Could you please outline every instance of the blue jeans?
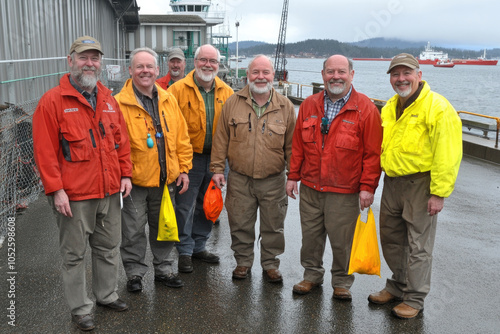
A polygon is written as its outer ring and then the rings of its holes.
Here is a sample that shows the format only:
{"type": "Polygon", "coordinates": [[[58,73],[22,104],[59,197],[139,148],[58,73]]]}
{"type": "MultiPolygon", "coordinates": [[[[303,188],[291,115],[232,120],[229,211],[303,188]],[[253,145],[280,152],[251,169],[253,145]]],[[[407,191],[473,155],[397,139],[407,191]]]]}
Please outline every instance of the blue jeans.
{"type": "Polygon", "coordinates": [[[203,199],[213,174],[209,171],[210,158],[210,154],[203,154],[193,153],[193,167],[189,173],[189,187],[187,191],[180,195],[177,193],[175,198],[176,204],[176,215],[180,242],[176,244],[179,255],[191,255],[205,250],[206,243],[211,233],[213,223],[206,219],[203,209],[203,199]]]}

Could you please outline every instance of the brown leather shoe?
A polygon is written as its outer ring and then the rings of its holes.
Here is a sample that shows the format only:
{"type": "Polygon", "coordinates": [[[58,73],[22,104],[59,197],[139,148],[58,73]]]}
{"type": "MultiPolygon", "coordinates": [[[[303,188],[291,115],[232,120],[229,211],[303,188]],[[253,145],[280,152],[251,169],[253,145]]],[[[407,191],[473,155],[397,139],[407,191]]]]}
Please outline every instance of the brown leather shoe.
{"type": "Polygon", "coordinates": [[[393,308],[392,310],[392,314],[398,318],[403,319],[411,319],[415,317],[419,314],[420,310],[414,308],[404,303],[400,303],[400,304],[393,308]]]}
{"type": "Polygon", "coordinates": [[[375,293],[370,294],[368,298],[368,301],[375,304],[385,304],[400,299],[390,293],[385,289],[384,289],[380,291],[375,293]]]}
{"type": "Polygon", "coordinates": [[[321,285],[323,283],[313,283],[313,282],[306,280],[304,280],[293,286],[293,291],[294,293],[304,295],[309,293],[312,289],[321,285]]]}
{"type": "Polygon", "coordinates": [[[333,298],[341,300],[345,300],[348,301],[352,300],[352,296],[349,290],[344,288],[335,287],[334,290],[333,298]]]}
{"type": "Polygon", "coordinates": [[[237,266],[234,270],[232,274],[232,277],[235,279],[246,279],[250,274],[250,269],[249,267],[241,266],[237,266]]]}
{"type": "Polygon", "coordinates": [[[277,269],[269,269],[263,271],[265,277],[268,282],[274,283],[278,283],[283,281],[283,278],[279,270],[277,269]]]}

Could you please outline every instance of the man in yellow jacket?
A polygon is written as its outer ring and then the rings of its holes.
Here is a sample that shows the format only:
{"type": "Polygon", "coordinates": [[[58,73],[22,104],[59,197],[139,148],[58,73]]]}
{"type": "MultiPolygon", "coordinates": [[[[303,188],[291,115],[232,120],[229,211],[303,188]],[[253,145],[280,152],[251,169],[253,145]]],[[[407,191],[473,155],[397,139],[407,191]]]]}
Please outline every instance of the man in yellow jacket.
{"type": "Polygon", "coordinates": [[[206,219],[202,205],[205,192],[212,177],[209,167],[212,145],[212,139],[223,105],[229,96],[233,94],[233,90],[216,76],[219,69],[220,56],[219,51],[211,45],[203,45],[196,49],[194,63],[195,69],[186,75],[184,79],[178,81],[167,90],[175,96],[187,123],[189,135],[193,149],[193,168],[189,173],[190,187],[185,194],[178,193],[176,197],[176,214],[178,226],[180,243],[176,245],[179,254],[178,271],[188,273],[193,272],[192,257],[208,263],[218,263],[220,257],[206,250],[206,244],[212,229],[212,222],[206,219]]]}
{"type": "Polygon", "coordinates": [[[139,48],[131,52],[129,71],[132,78],[128,80],[116,98],[123,113],[129,135],[131,148],[131,159],[133,164],[132,179],[133,188],[129,197],[124,199],[122,214],[122,232],[121,255],[128,281],[127,288],[129,292],[138,292],[142,290],[142,280],[148,269],[145,260],[147,241],[145,226],[148,222],[150,247],[153,254],[153,261],[155,281],[158,281],[169,287],[178,288],[184,285],[174,272],[172,266],[173,261],[170,255],[175,242],[157,241],[160,206],[165,185],[166,183],[174,206],[177,186],[183,185],[179,193],[187,192],[189,184],[188,173],[192,166],[192,150],[186,125],[175,98],[155,84],[159,71],[157,63],[157,54],[149,48],[139,48]]]}
{"type": "Polygon", "coordinates": [[[387,72],[390,76],[391,85],[397,94],[389,100],[382,110],[383,141],[382,145],[381,166],[385,174],[380,213],[380,236],[384,257],[393,274],[382,291],[370,295],[367,300],[376,304],[383,304],[398,300],[403,301],[392,309],[392,314],[399,318],[407,319],[416,317],[424,307],[424,300],[430,289],[432,255],[437,223],[437,214],[443,209],[444,199],[452,193],[457,176],[462,156],[462,127],[460,119],[454,108],[443,96],[431,91],[429,85],[421,79],[422,75],[417,60],[410,54],[403,53],[394,57],[387,72]]]}

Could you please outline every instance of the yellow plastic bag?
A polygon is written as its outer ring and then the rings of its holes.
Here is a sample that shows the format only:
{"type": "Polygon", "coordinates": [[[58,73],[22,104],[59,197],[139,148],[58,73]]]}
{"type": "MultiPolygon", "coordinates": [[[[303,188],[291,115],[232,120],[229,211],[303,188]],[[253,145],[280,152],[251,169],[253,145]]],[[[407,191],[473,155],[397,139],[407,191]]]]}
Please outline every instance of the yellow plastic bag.
{"type": "Polygon", "coordinates": [[[179,242],[178,233],[177,223],[175,213],[167,184],[165,184],[162,198],[160,211],[159,216],[158,230],[157,241],[174,241],[179,242]]]}
{"type": "Polygon", "coordinates": [[[353,240],[348,273],[349,275],[355,272],[361,274],[376,275],[380,276],[380,270],[381,264],[374,216],[371,207],[369,209],[366,224],[361,219],[361,213],[358,217],[353,240]]]}

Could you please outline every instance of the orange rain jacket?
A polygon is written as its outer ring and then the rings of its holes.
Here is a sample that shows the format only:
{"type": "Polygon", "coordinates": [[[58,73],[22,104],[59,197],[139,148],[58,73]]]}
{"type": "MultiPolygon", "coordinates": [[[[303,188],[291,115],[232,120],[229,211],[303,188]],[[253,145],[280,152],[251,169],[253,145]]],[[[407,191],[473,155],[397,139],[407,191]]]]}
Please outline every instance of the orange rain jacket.
{"type": "Polygon", "coordinates": [[[64,189],[71,201],[76,201],[106,197],[119,192],[121,184],[121,177],[132,177],[132,164],[130,160],[130,147],[124,119],[116,101],[111,95],[111,91],[99,82],[97,84],[97,100],[95,112],[86,100],[71,84],[68,74],[61,78],[60,85],[46,92],[40,100],[33,117],[33,135],[35,160],[47,195],[52,195],[56,190],[64,189]]]}
{"type": "MultiPolygon", "coordinates": [[[[121,91],[116,97],[124,116],[126,122],[131,144],[133,168],[132,183],[143,187],[158,187],[160,183],[160,168],[153,121],[150,115],[137,100],[132,84],[132,79],[128,79],[121,91]],[[147,147],[147,136],[148,132],[155,143],[152,149],[147,147]]],[[[187,125],[179,109],[176,99],[170,93],[158,88],[158,107],[162,130],[165,140],[167,179],[167,184],[174,182],[178,177],[180,173],[188,173],[192,166],[192,149],[187,131],[187,125]]]]}
{"type": "MultiPolygon", "coordinates": [[[[206,134],[206,114],[204,101],[194,80],[194,69],[186,77],[176,82],[176,84],[169,87],[168,91],[174,95],[178,102],[179,106],[188,126],[188,130],[194,152],[198,153],[202,153],[206,134]]],[[[213,124],[212,134],[215,134],[216,127],[220,116],[223,105],[229,96],[233,94],[233,89],[223,82],[220,78],[215,77],[215,110],[213,124]]]]}

